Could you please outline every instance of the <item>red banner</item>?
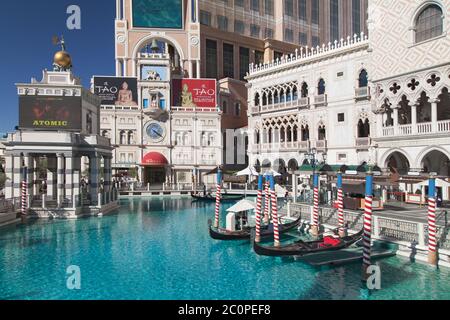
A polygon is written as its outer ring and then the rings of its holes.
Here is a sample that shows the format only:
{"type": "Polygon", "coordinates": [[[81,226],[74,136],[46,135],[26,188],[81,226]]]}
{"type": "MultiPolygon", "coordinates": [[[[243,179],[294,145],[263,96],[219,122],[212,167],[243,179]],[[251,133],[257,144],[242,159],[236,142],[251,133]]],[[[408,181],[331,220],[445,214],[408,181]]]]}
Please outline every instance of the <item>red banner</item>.
{"type": "Polygon", "coordinates": [[[172,82],[172,89],[173,95],[172,100],[172,105],[176,107],[191,108],[217,108],[217,87],[216,80],[212,79],[174,79],[172,82]]]}

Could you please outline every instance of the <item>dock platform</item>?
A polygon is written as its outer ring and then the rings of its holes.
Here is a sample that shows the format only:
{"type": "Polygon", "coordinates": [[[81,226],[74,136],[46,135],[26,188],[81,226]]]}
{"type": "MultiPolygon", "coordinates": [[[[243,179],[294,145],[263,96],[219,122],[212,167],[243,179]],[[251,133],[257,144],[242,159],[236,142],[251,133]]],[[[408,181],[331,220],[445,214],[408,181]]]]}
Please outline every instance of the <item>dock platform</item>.
{"type": "MultiPolygon", "coordinates": [[[[314,266],[324,266],[328,265],[333,266],[346,264],[355,262],[362,261],[362,248],[352,248],[350,249],[345,249],[338,251],[320,253],[312,255],[298,258],[299,260],[314,266]]],[[[372,259],[376,259],[390,257],[395,256],[396,254],[395,250],[385,249],[373,249],[371,254],[372,259]]]]}

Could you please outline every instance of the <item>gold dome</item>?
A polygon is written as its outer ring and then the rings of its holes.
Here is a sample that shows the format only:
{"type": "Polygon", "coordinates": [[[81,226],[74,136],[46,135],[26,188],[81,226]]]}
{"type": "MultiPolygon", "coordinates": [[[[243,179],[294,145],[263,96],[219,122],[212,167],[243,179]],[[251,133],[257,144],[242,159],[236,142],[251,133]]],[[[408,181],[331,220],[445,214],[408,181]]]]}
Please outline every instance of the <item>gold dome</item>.
{"type": "Polygon", "coordinates": [[[70,68],[72,64],[72,60],[70,54],[65,51],[58,51],[54,56],[54,63],[63,68],[70,68]]]}

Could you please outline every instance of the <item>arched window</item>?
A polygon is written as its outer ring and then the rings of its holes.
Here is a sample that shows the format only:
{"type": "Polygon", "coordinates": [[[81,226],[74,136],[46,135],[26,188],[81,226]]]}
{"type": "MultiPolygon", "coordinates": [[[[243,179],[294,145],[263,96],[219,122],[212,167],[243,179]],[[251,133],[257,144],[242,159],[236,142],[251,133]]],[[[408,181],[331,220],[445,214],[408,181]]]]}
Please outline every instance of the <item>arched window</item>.
{"type": "Polygon", "coordinates": [[[294,101],[298,99],[298,91],[297,86],[294,86],[293,91],[293,99],[294,101]]]}
{"type": "Polygon", "coordinates": [[[309,139],[309,127],[307,124],[306,126],[302,126],[302,141],[308,141],[309,139]]]}
{"type": "Polygon", "coordinates": [[[275,91],[273,96],[274,102],[272,103],[277,104],[279,103],[279,95],[278,91],[275,91]]]}
{"type": "MultiPolygon", "coordinates": [[[[222,112],[225,114],[227,114],[227,101],[223,101],[222,108],[222,112]]],[[[257,106],[256,102],[255,105],[257,106]]]]}
{"type": "Polygon", "coordinates": [[[430,39],[434,38],[443,34],[443,14],[442,10],[438,5],[434,4],[430,4],[421,11],[416,20],[415,29],[415,42],[418,43],[430,39]]]}
{"type": "Polygon", "coordinates": [[[449,90],[445,87],[444,87],[441,92],[441,93],[438,98],[439,98],[439,101],[437,105],[437,120],[439,121],[450,120],[450,95],[449,90]]]}
{"type": "Polygon", "coordinates": [[[260,104],[260,97],[259,93],[256,93],[254,102],[255,106],[259,106],[260,104]]]}
{"type": "Polygon", "coordinates": [[[126,133],[125,131],[121,131],[120,134],[120,143],[121,145],[125,145],[126,144],[126,140],[127,138],[126,133]]]}
{"type": "Polygon", "coordinates": [[[130,145],[134,144],[134,135],[133,131],[129,131],[128,133],[127,140],[128,144],[130,145]]]}
{"type": "Polygon", "coordinates": [[[262,105],[265,106],[267,105],[267,94],[265,93],[263,93],[262,100],[262,105]]]}
{"type": "Polygon", "coordinates": [[[370,136],[370,123],[368,119],[364,119],[366,120],[364,122],[361,118],[358,123],[358,137],[361,138],[366,138],[370,136]]]}
{"type": "Polygon", "coordinates": [[[368,86],[368,74],[366,70],[364,69],[360,72],[359,77],[359,88],[364,88],[368,86]]]}
{"type": "Polygon", "coordinates": [[[303,82],[301,90],[301,97],[303,98],[307,98],[309,93],[308,92],[308,84],[305,82],[303,82]]]}
{"type": "Polygon", "coordinates": [[[288,87],[286,91],[286,101],[289,102],[292,100],[291,90],[292,89],[288,87]]]}
{"type": "Polygon", "coordinates": [[[326,129],[325,125],[321,124],[320,126],[319,124],[318,133],[318,140],[321,141],[326,140],[326,129]]]}
{"type": "Polygon", "coordinates": [[[282,103],[286,102],[286,95],[284,89],[282,89],[280,93],[280,102],[282,103]]]}
{"type": "Polygon", "coordinates": [[[260,131],[258,129],[255,133],[255,140],[256,144],[258,144],[259,146],[260,142],[260,137],[261,139],[260,135],[260,131]]]}
{"type": "Polygon", "coordinates": [[[322,77],[319,81],[318,86],[318,95],[324,95],[326,90],[325,83],[324,79],[322,77]]]}

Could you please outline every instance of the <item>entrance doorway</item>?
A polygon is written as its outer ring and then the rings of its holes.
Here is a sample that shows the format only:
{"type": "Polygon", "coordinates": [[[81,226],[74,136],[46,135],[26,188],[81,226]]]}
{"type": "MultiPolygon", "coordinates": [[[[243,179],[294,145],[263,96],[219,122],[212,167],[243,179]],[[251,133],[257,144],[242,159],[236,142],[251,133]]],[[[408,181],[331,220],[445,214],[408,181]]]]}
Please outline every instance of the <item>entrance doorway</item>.
{"type": "Polygon", "coordinates": [[[166,171],[164,167],[146,167],[145,170],[145,177],[144,175],[145,184],[149,183],[151,185],[161,185],[165,183],[166,181],[166,171]]]}

